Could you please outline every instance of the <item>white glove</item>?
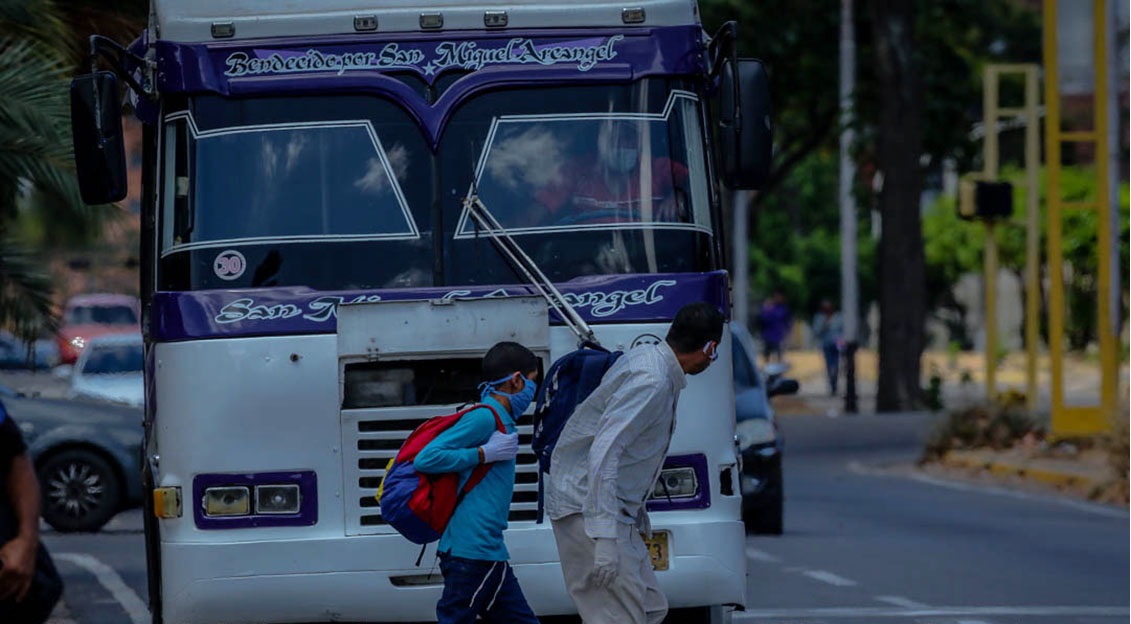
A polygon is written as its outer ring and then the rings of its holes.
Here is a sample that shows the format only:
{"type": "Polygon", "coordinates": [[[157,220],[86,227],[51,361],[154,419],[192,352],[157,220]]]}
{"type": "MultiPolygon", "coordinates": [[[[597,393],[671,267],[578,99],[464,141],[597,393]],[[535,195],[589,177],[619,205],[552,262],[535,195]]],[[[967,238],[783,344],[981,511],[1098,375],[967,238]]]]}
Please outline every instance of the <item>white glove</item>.
{"type": "Polygon", "coordinates": [[[650,518],[644,506],[642,505],[636,517],[635,526],[638,532],[648,538],[652,538],[652,528],[650,522],[650,518]]]}
{"type": "Polygon", "coordinates": [[[592,577],[594,585],[601,588],[610,587],[615,580],[619,571],[619,550],[615,539],[607,538],[596,538],[595,543],[595,553],[592,577]]]}
{"type": "Polygon", "coordinates": [[[495,431],[481,448],[483,452],[483,463],[486,464],[501,461],[505,461],[513,459],[517,456],[518,448],[518,434],[505,434],[498,431],[495,431]]]}

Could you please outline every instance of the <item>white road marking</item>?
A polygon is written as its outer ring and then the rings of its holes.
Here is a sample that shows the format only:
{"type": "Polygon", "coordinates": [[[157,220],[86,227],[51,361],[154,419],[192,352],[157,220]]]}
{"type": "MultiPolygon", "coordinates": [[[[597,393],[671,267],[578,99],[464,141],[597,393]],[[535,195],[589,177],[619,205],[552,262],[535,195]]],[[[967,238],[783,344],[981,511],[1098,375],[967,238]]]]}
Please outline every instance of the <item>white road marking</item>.
{"type": "Polygon", "coordinates": [[[856,582],[827,571],[819,570],[801,570],[801,574],[815,580],[839,587],[857,586],[856,582]]]}
{"type": "Polygon", "coordinates": [[[98,581],[112,596],[129,616],[133,624],[148,624],[151,620],[149,610],[144,601],[129,587],[115,570],[98,559],[90,555],[78,553],[61,553],[53,555],[55,559],[69,562],[79,566],[93,574],[98,581]]]}
{"type": "Polygon", "coordinates": [[[748,558],[752,560],[773,563],[780,562],[780,558],[750,546],[747,546],[745,551],[748,558]]]}
{"type": "Polygon", "coordinates": [[[953,490],[989,494],[1024,500],[1045,502],[1072,508],[1081,511],[1112,518],[1128,519],[1131,515],[1127,510],[1122,510],[1095,503],[1091,503],[1054,495],[1038,495],[992,486],[967,483],[934,477],[918,473],[901,474],[864,465],[859,462],[854,461],[848,463],[848,468],[854,472],[871,476],[879,476],[905,478],[953,490]]]}
{"type": "Polygon", "coordinates": [[[71,618],[70,610],[64,600],[60,600],[45,624],[79,624],[71,618]]]}
{"type": "Polygon", "coordinates": [[[929,608],[928,605],[904,597],[896,596],[877,596],[874,598],[878,601],[909,609],[918,609],[929,608]]]}
{"type": "Polygon", "coordinates": [[[959,617],[965,616],[976,617],[1009,616],[1059,617],[1131,617],[1131,608],[1123,606],[992,606],[988,607],[931,607],[915,609],[876,607],[844,607],[801,609],[753,609],[733,614],[734,622],[768,618],[826,618],[831,619],[872,618],[959,617]]]}

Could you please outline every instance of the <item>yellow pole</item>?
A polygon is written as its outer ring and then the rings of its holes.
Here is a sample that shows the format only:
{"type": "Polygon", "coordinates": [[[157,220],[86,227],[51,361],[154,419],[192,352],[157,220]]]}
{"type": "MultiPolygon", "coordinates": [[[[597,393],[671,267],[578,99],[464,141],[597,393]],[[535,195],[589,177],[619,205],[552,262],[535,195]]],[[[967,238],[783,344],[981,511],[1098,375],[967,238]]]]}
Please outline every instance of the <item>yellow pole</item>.
{"type": "Polygon", "coordinates": [[[1057,0],[1043,0],[1043,57],[1045,73],[1046,181],[1047,244],[1049,291],[1048,315],[1049,319],[1049,339],[1051,410],[1051,429],[1054,434],[1065,427],[1063,387],[1064,294],[1061,219],[1060,175],[1061,161],[1061,143],[1057,22],[1057,0]]]}
{"type": "Polygon", "coordinates": [[[1052,413],[1050,435],[1056,437],[1091,435],[1108,429],[1117,404],[1116,390],[1117,358],[1114,333],[1111,329],[1110,288],[1112,277],[1110,262],[1113,251],[1110,236],[1110,223],[1102,211],[1109,187],[1107,175],[1108,158],[1107,81],[1107,47],[1105,43],[1106,21],[1105,0],[1093,0],[1093,65],[1095,72],[1092,130],[1064,132],[1060,126],[1057,38],[1057,0],[1044,0],[1044,45],[1046,108],[1047,195],[1049,290],[1049,347],[1052,378],[1052,413]],[[1101,384],[1099,405],[1066,406],[1063,389],[1064,323],[1065,318],[1064,265],[1061,249],[1063,212],[1068,209],[1097,211],[1097,294],[1100,353],[1101,384]],[[1065,202],[1061,194],[1061,144],[1066,141],[1092,143],[1095,149],[1096,185],[1096,201],[1065,202]]]}
{"type": "Polygon", "coordinates": [[[1038,390],[1037,373],[1040,309],[1040,227],[1039,198],[1040,134],[1038,110],[1039,102],[1037,66],[1030,64],[1025,67],[1025,114],[1026,120],[1025,143],[1026,195],[1026,267],[1025,338],[1027,355],[1026,378],[1026,400],[1028,409],[1032,414],[1037,408],[1038,390]]]}
{"type": "MultiPolygon", "coordinates": [[[[996,299],[996,280],[998,268],[997,249],[993,220],[986,222],[984,262],[985,339],[984,352],[986,393],[988,401],[994,401],[996,392],[997,342],[996,299]]],[[[984,71],[984,105],[983,180],[994,181],[997,177],[999,165],[999,146],[997,128],[999,113],[998,109],[999,95],[998,83],[999,73],[997,67],[988,64],[984,71]]]]}
{"type": "Polygon", "coordinates": [[[997,345],[996,302],[996,280],[998,268],[998,253],[993,220],[985,220],[984,280],[985,284],[985,317],[986,321],[985,330],[985,383],[988,402],[995,401],[996,391],[997,345]]]}
{"type": "Polygon", "coordinates": [[[1100,345],[1101,373],[1101,407],[1103,414],[1103,424],[1107,425],[1115,417],[1117,406],[1116,388],[1117,366],[1115,338],[1112,328],[1111,309],[1111,258],[1112,250],[1108,212],[1109,179],[1108,174],[1109,159],[1107,55],[1113,52],[1106,47],[1106,30],[1107,13],[1105,0],[1093,0],[1094,63],[1095,73],[1094,98],[1094,116],[1096,177],[1097,181],[1096,190],[1098,274],[1098,334],[1100,345]]]}

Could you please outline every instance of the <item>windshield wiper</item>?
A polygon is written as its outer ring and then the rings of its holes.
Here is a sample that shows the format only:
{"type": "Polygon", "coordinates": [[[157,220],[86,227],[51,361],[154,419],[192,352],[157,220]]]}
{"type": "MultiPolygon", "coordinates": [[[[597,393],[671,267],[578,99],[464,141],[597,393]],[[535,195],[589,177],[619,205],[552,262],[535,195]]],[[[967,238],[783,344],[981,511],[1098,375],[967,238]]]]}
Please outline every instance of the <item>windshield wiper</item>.
{"type": "Polygon", "coordinates": [[[508,261],[535,289],[547,302],[569,328],[575,333],[582,344],[600,346],[591,328],[538,266],[521,248],[510,234],[498,221],[479,198],[473,185],[468,196],[463,199],[464,208],[491,240],[495,247],[508,261]]]}

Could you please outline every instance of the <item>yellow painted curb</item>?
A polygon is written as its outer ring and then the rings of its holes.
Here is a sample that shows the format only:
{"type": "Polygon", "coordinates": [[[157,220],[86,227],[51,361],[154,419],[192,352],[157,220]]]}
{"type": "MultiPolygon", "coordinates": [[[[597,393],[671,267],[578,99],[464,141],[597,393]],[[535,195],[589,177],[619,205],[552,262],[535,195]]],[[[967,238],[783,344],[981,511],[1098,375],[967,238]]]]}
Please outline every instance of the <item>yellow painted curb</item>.
{"type": "Polygon", "coordinates": [[[984,470],[998,476],[1023,478],[1059,487],[1077,487],[1094,488],[1103,485],[1103,481],[1086,475],[1076,474],[1022,464],[994,461],[974,454],[970,454],[960,451],[951,451],[942,458],[942,463],[955,467],[976,470],[984,470]]]}

